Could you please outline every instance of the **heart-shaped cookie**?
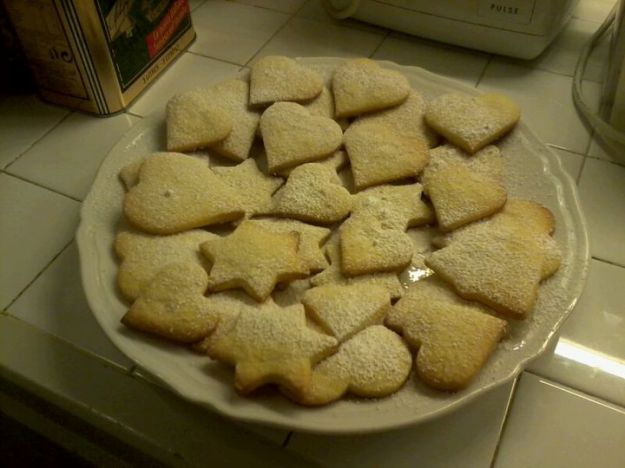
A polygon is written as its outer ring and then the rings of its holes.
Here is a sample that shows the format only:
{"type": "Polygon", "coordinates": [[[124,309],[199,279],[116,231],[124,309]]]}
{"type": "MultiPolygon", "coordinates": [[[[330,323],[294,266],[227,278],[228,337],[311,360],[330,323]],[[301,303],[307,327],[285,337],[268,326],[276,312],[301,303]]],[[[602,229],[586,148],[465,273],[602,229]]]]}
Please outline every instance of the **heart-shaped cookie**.
{"type": "Polygon", "coordinates": [[[426,125],[424,117],[426,106],[426,102],[423,96],[417,90],[411,90],[407,99],[399,105],[388,109],[363,115],[357,118],[351,125],[355,126],[367,123],[374,123],[388,125],[399,134],[423,139],[427,141],[429,147],[433,147],[437,145],[438,136],[426,125]]]}
{"type": "Polygon", "coordinates": [[[280,215],[314,223],[327,224],[342,220],[348,215],[352,207],[352,195],[342,186],[339,178],[334,170],[322,164],[310,163],[296,167],[291,173],[286,183],[274,196],[274,213],[280,215]]]}
{"type": "Polygon", "coordinates": [[[444,231],[449,231],[486,217],[500,210],[506,202],[507,193],[502,183],[489,176],[472,171],[463,164],[452,163],[444,166],[428,177],[426,186],[438,221],[439,228],[444,231]]]}
{"type": "Polygon", "coordinates": [[[433,218],[433,213],[430,207],[421,200],[422,188],[421,184],[416,183],[408,185],[383,185],[364,190],[355,195],[355,203],[353,209],[354,217],[367,214],[373,216],[387,227],[402,230],[431,222],[433,218]]]}
{"type": "Polygon", "coordinates": [[[206,337],[217,324],[217,317],[212,314],[210,304],[204,294],[208,285],[208,275],[202,267],[193,263],[174,263],[168,265],[159,272],[152,281],[142,292],[122,319],[122,323],[129,327],[175,341],[183,343],[191,343],[196,342],[206,337]]]}
{"type": "Polygon", "coordinates": [[[430,160],[428,165],[424,170],[421,176],[421,181],[424,186],[424,192],[427,193],[428,179],[439,169],[449,164],[460,164],[465,166],[472,172],[477,173],[492,179],[498,183],[503,184],[504,180],[504,162],[501,152],[497,146],[489,145],[479,150],[475,154],[470,154],[454,145],[448,143],[439,146],[430,150],[430,160]]]}
{"type": "Polygon", "coordinates": [[[178,153],[158,153],[147,158],[141,167],[139,175],[139,182],[126,193],[124,200],[124,214],[131,223],[148,232],[156,234],[170,234],[198,227],[235,220],[243,215],[242,204],[236,192],[222,181],[208,166],[205,161],[178,153]]]}
{"type": "Polygon", "coordinates": [[[337,353],[319,363],[313,372],[311,383],[301,395],[286,394],[299,403],[307,405],[322,405],[336,400],[347,392],[364,397],[382,397],[394,393],[404,384],[410,373],[412,362],[412,356],[407,346],[397,334],[381,325],[373,325],[363,330],[341,345],[337,353]]]}
{"type": "Polygon", "coordinates": [[[463,235],[461,240],[451,242],[447,247],[437,250],[425,259],[425,263],[443,279],[452,285],[459,295],[465,299],[478,301],[512,318],[523,319],[531,313],[537,298],[538,287],[544,273],[545,250],[541,249],[537,243],[519,236],[505,229],[493,229],[486,232],[482,228],[463,235]]]}
{"type": "Polygon", "coordinates": [[[349,285],[328,284],[310,289],[304,293],[302,300],[308,314],[326,330],[342,342],[369,326],[374,324],[381,323],[390,306],[390,295],[386,289],[380,286],[362,285],[355,284],[349,285]]]}
{"type": "Polygon", "coordinates": [[[330,284],[350,285],[355,284],[362,285],[366,285],[370,287],[383,287],[390,295],[391,299],[397,299],[402,296],[404,289],[400,281],[397,273],[389,272],[376,273],[351,277],[347,276],[342,273],[342,265],[340,248],[339,243],[339,235],[335,232],[327,242],[324,249],[330,263],[329,267],[311,278],[310,282],[314,286],[318,286],[330,284]]]}
{"type": "Polygon", "coordinates": [[[457,94],[444,94],[436,98],[429,103],[425,114],[425,118],[428,125],[444,137],[469,153],[474,153],[488,144],[497,140],[511,130],[516,124],[520,118],[520,108],[516,103],[506,96],[499,94],[486,94],[476,97],[457,94]]]}
{"type": "Polygon", "coordinates": [[[199,247],[202,242],[215,238],[216,235],[204,230],[196,229],[168,236],[155,236],[139,232],[123,231],[117,234],[114,244],[115,252],[121,260],[117,276],[117,280],[120,290],[125,297],[131,301],[135,300],[146,285],[168,264],[183,262],[204,265],[204,259],[200,254],[199,247]]]}
{"type": "Polygon", "coordinates": [[[232,130],[225,139],[211,146],[212,150],[220,155],[236,161],[245,160],[248,156],[256,134],[260,117],[259,113],[248,106],[249,85],[246,81],[238,80],[229,80],[213,86],[213,102],[226,110],[232,121],[232,130]]]}
{"type": "Polygon", "coordinates": [[[355,59],[347,61],[337,68],[333,77],[332,86],[335,102],[336,118],[350,117],[395,106],[405,101],[410,92],[410,85],[406,77],[397,71],[383,68],[370,59],[355,59]]]}
{"type": "Polygon", "coordinates": [[[322,77],[315,71],[305,66],[298,64],[295,60],[282,56],[266,56],[257,61],[252,67],[250,78],[250,96],[249,101],[250,105],[265,105],[280,101],[306,101],[314,98],[321,93],[323,86],[322,77]]]}
{"type": "Polygon", "coordinates": [[[215,101],[216,94],[211,88],[201,88],[185,92],[172,97],[167,104],[166,113],[167,151],[184,152],[208,147],[224,139],[231,133],[233,126],[233,120],[228,111],[215,101]]]}
{"type": "Polygon", "coordinates": [[[373,123],[364,123],[357,126],[349,127],[344,136],[344,142],[351,165],[355,188],[359,190],[374,185],[416,177],[428,163],[429,159],[428,146],[424,140],[413,136],[399,135],[389,126],[373,123]]]}
{"type": "Polygon", "coordinates": [[[340,227],[340,242],[342,265],[342,273],[351,276],[377,272],[394,271],[399,271],[406,267],[411,261],[413,252],[413,245],[409,237],[401,230],[386,226],[374,217],[363,215],[359,216],[353,216],[340,227]]]}
{"type": "Polygon", "coordinates": [[[311,116],[305,108],[295,103],[281,102],[271,106],[261,116],[260,126],[267,157],[268,170],[272,173],[307,162],[325,158],[338,149],[342,142],[343,133],[339,125],[332,119],[319,116],[311,116]]]}
{"type": "Polygon", "coordinates": [[[428,385],[440,390],[457,391],[467,386],[479,371],[505,334],[507,323],[503,320],[484,313],[479,310],[469,306],[440,301],[435,298],[431,300],[415,302],[409,294],[392,308],[401,310],[389,318],[392,327],[400,330],[405,340],[411,348],[418,350],[415,365],[419,377],[428,385]]]}

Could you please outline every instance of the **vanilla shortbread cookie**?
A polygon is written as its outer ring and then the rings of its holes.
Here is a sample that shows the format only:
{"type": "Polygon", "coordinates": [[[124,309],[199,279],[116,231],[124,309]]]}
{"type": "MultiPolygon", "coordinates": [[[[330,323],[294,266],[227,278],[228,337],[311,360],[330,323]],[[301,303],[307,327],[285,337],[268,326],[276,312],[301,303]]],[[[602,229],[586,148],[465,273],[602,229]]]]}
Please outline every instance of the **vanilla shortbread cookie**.
{"type": "Polygon", "coordinates": [[[325,246],[325,251],[330,262],[330,266],[321,272],[311,278],[312,285],[317,286],[328,284],[360,284],[374,286],[380,286],[388,291],[392,299],[396,299],[402,296],[404,290],[400,281],[396,273],[378,273],[348,277],[342,273],[342,266],[339,242],[339,236],[335,233],[327,242],[325,246]]]}
{"type": "Polygon", "coordinates": [[[309,224],[295,220],[285,219],[266,218],[264,219],[253,219],[248,222],[256,224],[269,231],[279,233],[297,232],[300,237],[300,241],[298,250],[298,254],[308,269],[312,272],[320,271],[328,266],[328,262],[321,249],[321,245],[325,242],[331,233],[330,229],[309,224]]]}
{"type": "Polygon", "coordinates": [[[132,328],[182,343],[192,343],[200,340],[207,336],[216,325],[217,319],[211,312],[204,294],[208,285],[208,277],[206,271],[200,266],[195,263],[175,263],[168,265],[159,272],[147,286],[142,289],[139,296],[122,319],[123,324],[132,328]]]}
{"type": "Polygon", "coordinates": [[[461,305],[445,301],[439,301],[436,294],[429,298],[427,292],[415,301],[409,290],[404,297],[397,302],[387,318],[387,322],[393,328],[399,330],[410,347],[418,351],[415,361],[416,372],[426,384],[440,390],[456,391],[466,387],[472,381],[505,334],[507,327],[506,321],[496,318],[468,305],[461,305]]]}
{"type": "Polygon", "coordinates": [[[471,172],[480,174],[497,182],[503,185],[504,169],[503,159],[499,149],[493,145],[489,145],[478,151],[474,154],[470,154],[455,146],[447,143],[430,150],[430,160],[428,165],[424,170],[421,177],[421,181],[424,186],[424,192],[427,193],[427,187],[430,177],[439,169],[449,164],[461,164],[466,166],[471,172]]]}
{"type": "Polygon", "coordinates": [[[407,228],[429,223],[434,220],[434,214],[430,207],[421,200],[422,188],[421,184],[416,183],[408,185],[383,185],[364,190],[355,195],[355,202],[352,211],[354,217],[366,214],[374,217],[380,221],[385,227],[403,230],[407,228]]]}
{"type": "MultiPolygon", "coordinates": [[[[126,165],[119,171],[119,176],[127,192],[130,189],[139,182],[139,176],[140,170],[145,158],[139,160],[126,165]]],[[[207,166],[210,166],[210,156],[205,152],[192,152],[184,154],[200,159],[199,160],[204,161],[207,166]]],[[[171,154],[167,152],[156,152],[149,155],[152,156],[162,154],[171,154]]]]}
{"type": "Polygon", "coordinates": [[[235,190],[241,199],[241,205],[245,213],[246,218],[256,215],[270,213],[273,205],[272,196],[276,191],[282,185],[283,181],[280,177],[274,177],[266,175],[259,170],[255,160],[249,159],[235,166],[229,167],[224,166],[220,167],[214,166],[212,169],[221,179],[224,182],[235,190]]]}
{"type": "Polygon", "coordinates": [[[230,80],[216,85],[211,88],[214,94],[213,101],[228,113],[232,121],[232,130],[226,138],[210,146],[211,150],[222,156],[238,161],[245,160],[248,156],[259,124],[260,114],[254,110],[249,108],[248,103],[249,86],[247,82],[240,80],[230,80]]]}
{"type": "Polygon", "coordinates": [[[277,283],[289,281],[307,276],[310,272],[298,252],[300,239],[298,232],[279,233],[271,231],[249,221],[243,221],[234,232],[226,237],[207,241],[201,244],[200,249],[212,264],[210,272],[210,287],[214,292],[234,288],[242,288],[259,302],[266,300],[277,283]]]}
{"type": "Polygon", "coordinates": [[[328,224],[344,219],[350,212],[353,202],[352,196],[342,185],[335,171],[327,166],[315,163],[309,163],[297,167],[291,173],[286,183],[274,196],[274,213],[282,216],[286,216],[301,220],[315,223],[328,224]]]}
{"type": "Polygon", "coordinates": [[[433,243],[439,247],[444,247],[455,241],[461,241],[464,236],[480,236],[479,232],[486,233],[494,230],[506,232],[526,242],[532,242],[536,243],[544,258],[541,278],[545,279],[552,275],[558,270],[561,263],[562,257],[558,244],[551,236],[555,227],[555,220],[550,210],[533,201],[518,199],[508,199],[502,210],[491,217],[481,221],[464,226],[444,236],[440,236],[433,239],[433,243]]]}
{"type": "Polygon", "coordinates": [[[507,193],[502,183],[482,174],[472,171],[463,164],[449,163],[439,168],[427,178],[427,190],[434,208],[439,227],[443,231],[449,231],[491,215],[501,209],[507,200],[507,193]]]}
{"type": "Polygon", "coordinates": [[[355,188],[359,190],[374,185],[416,177],[429,162],[429,154],[427,145],[423,139],[398,134],[388,126],[372,123],[374,124],[364,124],[348,128],[344,136],[345,146],[351,165],[355,188]]]}
{"type": "Polygon", "coordinates": [[[148,232],[158,234],[169,234],[203,226],[231,221],[240,218],[243,214],[242,202],[236,192],[226,184],[202,161],[196,158],[177,153],[159,153],[146,158],[140,169],[139,182],[126,193],[124,200],[124,214],[131,223],[148,232]]]}
{"type": "MultiPolygon", "coordinates": [[[[328,167],[337,172],[339,171],[347,165],[349,161],[346,152],[342,150],[336,150],[331,156],[315,161],[315,164],[320,164],[328,167]]],[[[300,166],[295,166],[279,171],[278,173],[280,176],[287,177],[295,168],[300,166]]]]}
{"type": "Polygon", "coordinates": [[[143,163],[143,159],[135,162],[128,164],[120,170],[119,176],[123,183],[126,190],[128,191],[132,187],[138,183],[139,179],[139,174],[141,166],[143,163]]]}
{"type": "Polygon", "coordinates": [[[317,72],[303,65],[298,64],[295,60],[282,56],[267,56],[258,60],[252,67],[250,77],[250,94],[249,101],[250,105],[267,105],[279,101],[306,101],[314,98],[321,93],[323,86],[323,80],[317,72]]]}
{"type": "Polygon", "coordinates": [[[326,404],[336,400],[348,392],[361,397],[376,398],[388,396],[401,388],[409,376],[412,363],[412,356],[407,346],[397,334],[381,325],[373,325],[363,330],[341,345],[338,352],[319,363],[314,369],[310,386],[299,396],[291,396],[297,403],[314,406],[326,404]]]}
{"type": "Polygon", "coordinates": [[[336,339],[327,335],[318,333],[307,327],[304,308],[301,304],[284,308],[276,307],[271,310],[252,310],[240,314],[230,329],[212,341],[208,348],[208,353],[211,358],[235,366],[235,389],[242,394],[248,394],[260,386],[271,383],[280,385],[293,395],[301,395],[310,385],[312,370],[314,364],[335,351],[337,344],[336,339]]]}
{"type": "Polygon", "coordinates": [[[230,330],[236,321],[240,314],[252,313],[260,310],[270,312],[274,310],[278,307],[270,295],[264,302],[258,302],[243,291],[235,290],[223,291],[225,292],[213,293],[207,296],[207,308],[210,312],[217,320],[216,326],[212,332],[202,340],[193,344],[192,349],[197,352],[203,354],[207,354],[212,342],[230,330]]]}
{"type": "Polygon", "coordinates": [[[171,98],[167,104],[166,116],[167,138],[167,150],[178,152],[192,151],[198,149],[208,147],[224,139],[231,133],[234,122],[227,109],[221,106],[219,102],[215,102],[216,94],[211,88],[200,88],[181,93],[171,98]]]}
{"type": "Polygon", "coordinates": [[[372,216],[360,215],[346,220],[339,229],[340,235],[341,267],[342,273],[349,276],[392,271],[399,272],[411,263],[413,251],[412,242],[402,229],[396,229],[388,227],[372,216]]]}
{"type": "Polygon", "coordinates": [[[354,126],[371,123],[386,125],[390,127],[396,132],[401,135],[423,139],[427,142],[429,147],[436,146],[438,139],[437,135],[426,125],[424,117],[426,106],[425,98],[416,90],[411,90],[407,99],[399,105],[382,111],[363,115],[357,118],[351,125],[354,126]]]}
{"type": "Polygon", "coordinates": [[[337,338],[338,342],[342,342],[369,326],[381,323],[390,307],[390,295],[386,289],[380,286],[374,286],[362,284],[342,285],[328,284],[310,289],[303,295],[302,302],[308,314],[329,333],[337,338]]]}
{"type": "Polygon", "coordinates": [[[349,60],[337,68],[333,77],[332,86],[335,102],[336,117],[350,117],[395,106],[405,101],[410,92],[410,85],[407,78],[397,71],[383,68],[373,61],[365,58],[349,60]]]}
{"type": "Polygon", "coordinates": [[[203,266],[205,262],[199,251],[199,246],[202,242],[217,238],[215,234],[196,229],[168,236],[156,236],[144,233],[123,231],[117,234],[114,244],[114,248],[121,261],[117,274],[117,282],[124,297],[131,301],[135,300],[143,289],[163,267],[171,263],[193,263],[203,266]]]}
{"type": "Polygon", "coordinates": [[[261,116],[260,126],[267,158],[268,172],[275,173],[303,163],[325,158],[334,153],[342,143],[343,134],[341,128],[334,120],[324,117],[310,115],[308,111],[299,104],[288,102],[280,102],[269,107],[261,116]]]}
{"type": "Polygon", "coordinates": [[[446,247],[436,251],[426,258],[426,264],[431,268],[443,279],[452,284],[457,293],[465,299],[478,301],[512,318],[522,319],[530,315],[536,301],[539,284],[543,275],[544,253],[536,243],[504,230],[492,230],[486,231],[478,230],[462,236],[462,240],[452,242],[446,247]]]}
{"type": "Polygon", "coordinates": [[[335,119],[335,108],[333,96],[330,90],[324,85],[321,92],[317,97],[309,101],[303,102],[300,104],[309,111],[310,115],[317,116],[326,117],[331,119],[335,119]]]}
{"type": "Polygon", "coordinates": [[[409,285],[401,299],[390,310],[385,319],[385,324],[391,328],[401,333],[402,328],[401,324],[407,321],[423,303],[434,302],[459,306],[464,306],[488,315],[497,315],[494,310],[481,303],[464,299],[458,295],[450,284],[443,280],[436,273],[418,281],[409,285]]]}
{"type": "Polygon", "coordinates": [[[499,94],[484,94],[477,97],[457,94],[444,94],[429,102],[425,115],[425,120],[430,127],[456,145],[470,153],[474,153],[488,144],[495,141],[510,131],[520,119],[520,108],[516,103],[506,96],[499,94]]]}

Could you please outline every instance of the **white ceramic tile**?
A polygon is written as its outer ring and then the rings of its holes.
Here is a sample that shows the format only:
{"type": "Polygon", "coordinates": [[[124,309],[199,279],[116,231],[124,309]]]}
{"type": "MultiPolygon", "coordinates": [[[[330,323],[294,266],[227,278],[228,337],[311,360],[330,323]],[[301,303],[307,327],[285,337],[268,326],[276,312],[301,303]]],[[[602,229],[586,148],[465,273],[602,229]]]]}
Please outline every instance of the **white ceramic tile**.
{"type": "Polygon", "coordinates": [[[197,55],[185,53],[132,105],[129,111],[135,114],[144,116],[158,110],[163,110],[167,102],[174,94],[197,87],[206,86],[236,76],[240,67],[197,55]]]}
{"type": "Polygon", "coordinates": [[[555,385],[550,382],[526,373],[520,380],[495,462],[495,467],[507,468],[546,467],[555,468],[586,467],[619,468],[625,466],[625,451],[622,444],[625,439],[625,410],[576,392],[555,385]]]}
{"type": "MultiPolygon", "coordinates": [[[[494,58],[487,68],[479,87],[482,91],[495,91],[504,93],[518,102],[522,110],[522,117],[543,141],[581,154],[585,154],[590,138],[590,134],[575,110],[571,93],[572,79],[565,76],[508,63],[504,59],[494,58]]],[[[599,92],[599,83],[587,82],[584,92],[588,94],[591,103],[599,92]]]]}
{"type": "Polygon", "coordinates": [[[557,148],[552,147],[551,149],[556,152],[559,157],[562,164],[564,168],[576,182],[581,168],[584,157],[582,155],[568,151],[557,148]]]}
{"type": "Polygon", "coordinates": [[[625,148],[620,149],[611,147],[601,140],[599,136],[595,135],[592,139],[588,153],[587,155],[625,166],[625,148]]]}
{"type": "Polygon", "coordinates": [[[4,95],[0,94],[0,167],[4,167],[15,159],[67,115],[69,111],[55,106],[44,104],[40,99],[33,95],[23,96],[4,95]]]}
{"type": "Polygon", "coordinates": [[[261,50],[256,58],[269,55],[306,56],[366,57],[373,53],[384,37],[382,33],[372,32],[330,24],[319,25],[319,22],[295,17],[274,37],[261,50]]]}
{"type": "MultiPolygon", "coordinates": [[[[532,67],[572,76],[582,48],[590,39],[594,33],[599,28],[600,23],[578,19],[572,19],[549,47],[537,58],[528,62],[518,61],[516,62],[532,67]]],[[[603,41],[590,57],[586,67],[585,78],[600,82],[604,66],[607,61],[609,48],[609,41],[603,41]]]]}
{"type": "Polygon", "coordinates": [[[288,13],[294,13],[298,11],[307,0],[235,0],[236,2],[269,9],[283,12],[288,13]]]}
{"type": "Polygon", "coordinates": [[[286,449],[302,455],[320,466],[361,467],[404,467],[427,466],[428,468],[461,466],[466,467],[482,467],[489,466],[496,447],[513,383],[509,383],[493,390],[474,401],[450,414],[411,428],[369,435],[347,436],[326,436],[294,433],[286,449]]]}
{"type": "Polygon", "coordinates": [[[606,18],[616,1],[617,0],[581,0],[574,10],[573,15],[574,17],[593,21],[602,22],[606,18]]]}
{"type": "Polygon", "coordinates": [[[373,57],[377,59],[383,59],[393,61],[400,64],[418,66],[438,74],[461,81],[470,86],[475,86],[487,63],[489,56],[483,53],[468,50],[406,35],[395,33],[386,38],[373,57]]]}
{"type": "Polygon", "coordinates": [[[579,188],[581,199],[589,229],[591,250],[592,256],[625,266],[625,167],[592,158],[587,158],[579,183],[579,188]]]}
{"type": "MultiPolygon", "coordinates": [[[[251,431],[274,444],[281,446],[284,442],[289,434],[288,430],[269,427],[243,422],[233,421],[233,424],[238,425],[244,430],[251,431]]],[[[167,384],[163,383],[159,378],[139,366],[137,366],[133,369],[132,374],[151,383],[152,384],[162,388],[167,389],[167,384]]]]}
{"type": "Polygon", "coordinates": [[[8,308],[8,313],[17,317],[94,354],[117,364],[127,369],[132,366],[132,362],[116,349],[103,332],[89,309],[81,284],[79,257],[76,245],[72,243],[16,301],[8,308]]]}
{"type": "Polygon", "coordinates": [[[560,337],[546,354],[530,366],[530,370],[540,375],[616,403],[625,406],[625,288],[625,268],[592,259],[585,290],[571,314],[560,330],[560,337]]]}
{"type": "Polygon", "coordinates": [[[98,119],[82,114],[74,113],[51,131],[15,162],[6,169],[9,172],[78,199],[83,199],[87,193],[100,164],[110,149],[124,133],[139,119],[126,114],[122,114],[108,118],[98,119]]]}
{"type": "Polygon", "coordinates": [[[156,458],[167,466],[210,466],[291,467],[302,466],[301,462],[278,448],[275,444],[262,440],[255,434],[208,410],[183,400],[171,392],[159,388],[76,350],[62,341],[10,316],[0,315],[0,352],[3,374],[35,394],[114,437],[156,458]]]}
{"type": "Polygon", "coordinates": [[[244,65],[277,31],[288,20],[289,16],[279,12],[231,2],[217,1],[209,1],[193,12],[193,22],[197,35],[196,40],[188,50],[204,55],[244,65]]]}
{"type": "Polygon", "coordinates": [[[79,205],[76,201],[5,174],[0,174],[0,309],[4,309],[17,295],[62,249],[71,240],[77,226],[79,205]]]}

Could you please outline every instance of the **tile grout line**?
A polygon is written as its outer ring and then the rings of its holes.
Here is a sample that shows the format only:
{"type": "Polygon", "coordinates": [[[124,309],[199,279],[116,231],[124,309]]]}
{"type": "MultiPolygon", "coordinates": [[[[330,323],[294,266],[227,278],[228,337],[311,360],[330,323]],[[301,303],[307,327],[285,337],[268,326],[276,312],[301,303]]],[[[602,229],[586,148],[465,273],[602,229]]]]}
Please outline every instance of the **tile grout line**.
{"type": "Polygon", "coordinates": [[[42,135],[31,143],[28,147],[10,162],[3,167],[4,170],[8,169],[12,165],[16,162],[25,154],[32,149],[32,148],[46,137],[66,120],[72,115],[75,114],[75,111],[68,111],[66,115],[64,116],[58,121],[42,135]]]}
{"type": "Polygon", "coordinates": [[[287,25],[291,22],[296,15],[303,7],[304,3],[300,8],[290,15],[286,21],[260,46],[257,50],[242,66],[242,68],[248,66],[259,54],[269,43],[272,40],[283,30],[285,29],[287,25]]]}
{"type": "Polygon", "coordinates": [[[126,375],[128,370],[124,365],[113,360],[99,355],[94,352],[81,347],[59,336],[49,332],[17,316],[6,313],[6,317],[18,321],[26,326],[31,328],[47,336],[63,345],[67,346],[80,355],[87,358],[94,359],[102,364],[119,372],[123,375],[126,375]]]}
{"type": "Polygon", "coordinates": [[[516,397],[517,393],[517,387],[520,380],[522,376],[523,372],[518,375],[514,382],[512,387],[510,396],[506,405],[504,417],[500,427],[498,440],[494,450],[490,465],[489,464],[490,468],[494,468],[501,444],[509,419],[510,415],[510,411],[516,397]]]}
{"type": "Polygon", "coordinates": [[[79,203],[82,203],[83,200],[61,192],[55,189],[48,187],[37,182],[26,178],[22,176],[9,172],[5,169],[0,170],[0,172],[8,176],[13,177],[24,182],[29,183],[35,186],[52,192],[56,194],[70,199],[79,203]]]}
{"type": "Polygon", "coordinates": [[[567,391],[571,393],[577,393],[585,395],[617,407],[621,408],[625,408],[622,403],[618,402],[600,395],[583,390],[561,381],[551,376],[544,375],[534,370],[530,371],[526,370],[527,373],[556,385],[564,388],[559,390],[567,391]]]}
{"type": "Polygon", "coordinates": [[[389,36],[390,34],[390,30],[386,30],[384,35],[379,43],[374,49],[368,56],[370,58],[371,58],[377,53],[384,43],[389,36]]]}
{"type": "Polygon", "coordinates": [[[239,67],[243,65],[242,64],[235,62],[212,56],[189,50],[186,50],[185,53],[192,55],[210,59],[231,65],[239,67]]]}
{"type": "Polygon", "coordinates": [[[289,432],[282,443],[280,447],[283,450],[287,448],[290,441],[294,433],[294,431],[289,431],[289,432]]]}
{"type": "Polygon", "coordinates": [[[587,158],[590,158],[599,161],[612,164],[617,166],[620,167],[625,167],[625,162],[622,162],[614,161],[591,155],[586,155],[587,158]]]}
{"type": "Polygon", "coordinates": [[[610,260],[604,259],[599,257],[591,256],[592,259],[604,263],[614,266],[622,268],[625,268],[625,264],[621,264],[610,260]]]}
{"type": "Polygon", "coordinates": [[[585,169],[586,163],[588,156],[584,155],[577,175],[575,179],[575,183],[578,188],[579,188],[579,186],[583,171],[585,169]]]}
{"type": "Polygon", "coordinates": [[[34,283],[51,265],[71,244],[74,240],[73,236],[68,243],[64,245],[59,252],[55,254],[49,262],[35,275],[33,279],[29,281],[25,287],[16,295],[2,311],[8,314],[8,310],[30,287],[34,283]]]}
{"type": "Polygon", "coordinates": [[[486,63],[477,80],[475,86],[474,84],[474,88],[478,88],[484,77],[488,68],[490,65],[494,57],[493,55],[490,55],[486,63]]]}

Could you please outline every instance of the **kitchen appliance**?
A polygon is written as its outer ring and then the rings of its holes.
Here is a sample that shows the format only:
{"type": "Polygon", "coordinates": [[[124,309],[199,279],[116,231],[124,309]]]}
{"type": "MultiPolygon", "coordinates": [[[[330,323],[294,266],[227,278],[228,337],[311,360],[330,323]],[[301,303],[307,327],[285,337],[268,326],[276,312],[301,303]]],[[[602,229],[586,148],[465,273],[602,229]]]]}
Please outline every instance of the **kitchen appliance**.
{"type": "Polygon", "coordinates": [[[573,96],[576,107],[598,138],[605,144],[607,150],[618,160],[625,163],[625,0],[620,0],[614,7],[604,22],[597,30],[593,36],[582,49],[576,67],[573,78],[573,96]],[[589,59],[607,37],[609,41],[609,57],[605,71],[598,113],[594,105],[589,102],[583,91],[583,85],[586,67],[589,59]]]}
{"type": "Polygon", "coordinates": [[[337,18],[351,17],[364,21],[426,38],[493,53],[528,59],[536,57],[549,45],[570,18],[578,0],[376,0],[321,0],[329,14],[337,18]]]}

